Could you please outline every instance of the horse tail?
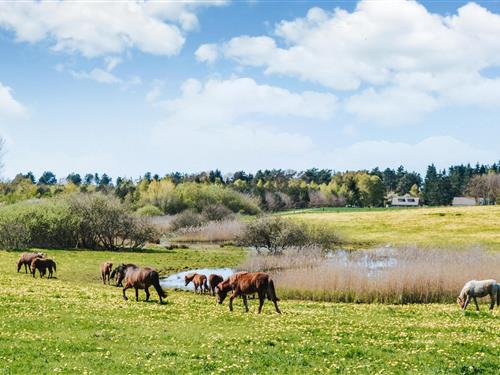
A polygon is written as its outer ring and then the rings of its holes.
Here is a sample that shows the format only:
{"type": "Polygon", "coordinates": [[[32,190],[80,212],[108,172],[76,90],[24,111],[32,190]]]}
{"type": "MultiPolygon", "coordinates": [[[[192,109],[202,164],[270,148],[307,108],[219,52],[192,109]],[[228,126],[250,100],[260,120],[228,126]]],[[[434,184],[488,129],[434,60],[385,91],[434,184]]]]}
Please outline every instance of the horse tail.
{"type": "Polygon", "coordinates": [[[114,279],[115,278],[115,274],[117,273],[118,266],[117,268],[113,269],[110,275],[110,278],[114,279]]]}
{"type": "Polygon", "coordinates": [[[51,262],[53,263],[54,271],[54,272],[58,271],[56,269],[56,262],[55,261],[51,262]]]}
{"type": "Polygon", "coordinates": [[[159,280],[159,276],[158,272],[154,271],[152,271],[151,274],[151,280],[154,287],[158,294],[159,295],[163,298],[166,298],[167,295],[163,289],[161,288],[159,280]]]}
{"type": "Polygon", "coordinates": [[[497,306],[500,306],[500,284],[497,283],[496,285],[497,297],[496,295],[497,299],[496,297],[497,302],[497,306]]]}
{"type": "Polygon", "coordinates": [[[275,289],[273,280],[271,278],[268,283],[267,292],[267,298],[272,301],[279,301],[279,298],[277,297],[275,289]]]}

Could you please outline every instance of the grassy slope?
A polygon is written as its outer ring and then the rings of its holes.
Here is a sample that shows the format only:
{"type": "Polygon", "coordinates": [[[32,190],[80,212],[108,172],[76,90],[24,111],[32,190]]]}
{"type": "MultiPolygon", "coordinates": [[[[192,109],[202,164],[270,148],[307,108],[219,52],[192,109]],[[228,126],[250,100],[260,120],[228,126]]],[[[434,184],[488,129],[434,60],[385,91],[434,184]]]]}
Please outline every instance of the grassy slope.
{"type": "Polygon", "coordinates": [[[180,250],[171,252],[125,253],[50,251],[59,264],[58,279],[46,280],[15,273],[14,265],[19,253],[0,251],[0,318],[0,373],[176,373],[302,373],[339,371],[365,373],[430,373],[443,372],[466,373],[495,373],[500,365],[498,350],[500,346],[500,310],[479,313],[470,312],[463,316],[454,305],[393,306],[341,304],[289,301],[280,302],[284,315],[274,314],[270,304],[266,303],[262,317],[255,314],[255,301],[250,301],[251,313],[242,313],[241,301],[236,301],[234,314],[228,313],[227,305],[218,306],[210,296],[196,296],[191,293],[170,291],[165,305],[159,305],[154,294],[150,303],[121,300],[119,288],[101,285],[96,274],[98,264],[105,259],[120,259],[172,270],[203,266],[226,266],[240,262],[243,252],[232,249],[216,249],[209,251],[180,250]]]}
{"type": "Polygon", "coordinates": [[[356,210],[327,211],[323,212],[317,211],[304,212],[286,215],[291,218],[329,226],[337,230],[349,245],[356,247],[391,244],[414,244],[422,246],[449,246],[466,247],[476,245],[481,245],[491,249],[500,249],[500,206],[479,206],[475,207],[448,207],[363,211],[356,210]]]}

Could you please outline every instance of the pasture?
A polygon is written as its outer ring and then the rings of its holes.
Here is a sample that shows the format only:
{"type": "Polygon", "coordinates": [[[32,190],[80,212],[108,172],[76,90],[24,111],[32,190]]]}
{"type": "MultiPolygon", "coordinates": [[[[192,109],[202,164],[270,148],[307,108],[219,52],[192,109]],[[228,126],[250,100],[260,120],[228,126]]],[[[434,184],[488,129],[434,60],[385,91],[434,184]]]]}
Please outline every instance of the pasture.
{"type": "Polygon", "coordinates": [[[194,268],[235,266],[244,260],[245,251],[235,248],[212,249],[148,250],[137,252],[74,251],[51,250],[47,253],[57,261],[57,278],[49,280],[15,272],[15,264],[20,252],[0,251],[0,374],[21,373],[74,373],[83,374],[112,373],[303,373],[461,373],[497,373],[500,363],[498,352],[500,345],[500,309],[488,312],[484,303],[480,313],[469,311],[464,315],[455,304],[397,305],[331,303],[285,300],[279,302],[283,315],[276,314],[270,302],[266,301],[262,315],[256,315],[257,302],[250,299],[250,312],[245,314],[241,300],[235,301],[235,312],[229,313],[227,303],[218,306],[212,296],[169,290],[166,304],[160,306],[154,293],[149,303],[144,302],[144,293],[140,292],[140,302],[122,300],[120,288],[103,285],[99,278],[99,265],[103,260],[126,261],[155,267],[164,274],[194,268]]]}
{"type": "Polygon", "coordinates": [[[374,246],[390,244],[395,245],[415,245],[423,247],[445,247],[464,248],[479,246],[493,250],[500,250],[500,206],[450,207],[415,208],[407,209],[338,209],[333,208],[325,210],[317,209],[283,213],[284,217],[305,221],[330,228],[336,231],[344,240],[346,247],[353,248],[368,248],[374,246]]]}

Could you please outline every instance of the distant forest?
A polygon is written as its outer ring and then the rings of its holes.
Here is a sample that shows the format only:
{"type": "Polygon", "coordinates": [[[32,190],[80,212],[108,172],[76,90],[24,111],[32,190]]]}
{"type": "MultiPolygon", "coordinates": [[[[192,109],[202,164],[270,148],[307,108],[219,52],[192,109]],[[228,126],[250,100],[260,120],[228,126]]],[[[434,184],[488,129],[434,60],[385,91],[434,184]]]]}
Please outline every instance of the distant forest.
{"type": "Polygon", "coordinates": [[[201,210],[208,204],[221,204],[235,212],[254,213],[258,210],[273,211],[297,208],[339,206],[366,207],[380,207],[388,204],[392,196],[409,194],[421,198],[422,205],[450,205],[454,196],[471,196],[481,200],[485,204],[495,204],[500,195],[500,162],[489,165],[452,165],[446,170],[439,170],[433,165],[428,166],[425,176],[413,171],[408,171],[404,167],[340,172],[327,169],[312,168],[304,171],[274,169],[258,171],[254,174],[241,171],[225,174],[219,170],[190,174],[175,172],[161,176],[149,173],[138,179],[118,177],[113,180],[109,175],[96,173],[81,175],[75,172],[59,180],[54,173],[47,171],[37,178],[32,172],[18,174],[14,179],[0,183],[0,202],[5,204],[73,193],[101,192],[107,195],[113,195],[134,210],[147,206],[153,206],[161,214],[175,214],[187,209],[201,210]]]}

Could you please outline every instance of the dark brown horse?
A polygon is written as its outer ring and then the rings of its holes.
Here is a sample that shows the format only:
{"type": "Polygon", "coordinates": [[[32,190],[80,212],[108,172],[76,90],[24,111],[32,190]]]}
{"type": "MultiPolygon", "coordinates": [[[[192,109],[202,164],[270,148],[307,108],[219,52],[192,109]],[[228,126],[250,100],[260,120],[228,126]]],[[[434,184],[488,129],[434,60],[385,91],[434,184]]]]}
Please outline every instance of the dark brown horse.
{"type": "Polygon", "coordinates": [[[52,278],[53,276],[53,271],[56,271],[56,264],[53,260],[44,258],[35,258],[32,260],[31,267],[31,271],[34,278],[35,276],[36,271],[38,268],[41,277],[45,276],[46,270],[48,270],[48,278],[52,278]]]}
{"type": "Polygon", "coordinates": [[[193,273],[191,273],[185,276],[185,286],[189,286],[187,285],[192,281],[194,285],[195,290],[195,294],[197,291],[199,287],[200,289],[200,293],[207,292],[208,292],[209,289],[207,283],[207,278],[205,275],[201,274],[193,273]]]}
{"type": "Polygon", "coordinates": [[[217,285],[223,281],[223,277],[221,275],[215,274],[210,274],[208,278],[209,287],[212,295],[215,296],[215,289],[217,285]]]}
{"type": "Polygon", "coordinates": [[[23,264],[25,268],[25,273],[27,273],[27,269],[32,266],[31,265],[33,259],[38,258],[44,258],[45,256],[43,253],[40,252],[36,253],[22,253],[17,263],[17,272],[19,272],[23,264]]]}
{"type": "Polygon", "coordinates": [[[128,267],[138,267],[134,264],[122,264],[118,266],[111,272],[110,277],[112,279],[117,278],[117,281],[116,286],[119,287],[124,285],[122,283],[125,277],[126,271],[128,267]]]}
{"type": "Polygon", "coordinates": [[[238,272],[219,284],[216,288],[218,299],[218,303],[222,304],[228,293],[232,291],[229,302],[229,307],[230,311],[233,311],[232,303],[236,297],[241,296],[245,306],[246,312],[248,312],[247,295],[257,293],[259,300],[259,304],[258,313],[260,314],[266,297],[273,302],[277,312],[281,314],[277,304],[278,298],[277,298],[273,281],[267,273],[259,272],[254,273],[242,272],[238,272]]]}
{"type": "Polygon", "coordinates": [[[106,278],[108,282],[109,285],[110,283],[110,276],[112,271],[113,265],[113,263],[111,262],[105,262],[100,265],[101,276],[104,284],[106,284],[106,278]]]}
{"type": "Polygon", "coordinates": [[[138,301],[138,289],[144,289],[146,294],[146,301],[148,301],[150,296],[149,289],[150,286],[153,286],[157,292],[160,300],[160,304],[163,303],[162,297],[164,299],[167,295],[163,290],[160,285],[159,279],[159,275],[157,271],[153,269],[148,267],[142,268],[135,266],[130,266],[126,268],[125,277],[125,285],[123,289],[123,297],[126,301],[128,299],[126,295],[126,290],[133,287],[135,290],[136,301],[138,301]]]}

